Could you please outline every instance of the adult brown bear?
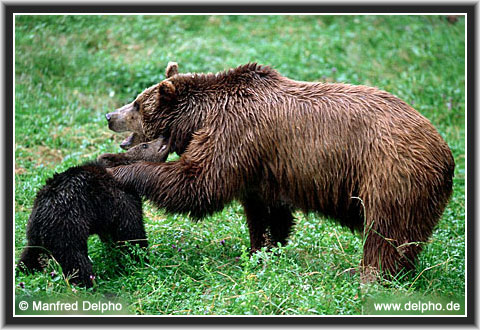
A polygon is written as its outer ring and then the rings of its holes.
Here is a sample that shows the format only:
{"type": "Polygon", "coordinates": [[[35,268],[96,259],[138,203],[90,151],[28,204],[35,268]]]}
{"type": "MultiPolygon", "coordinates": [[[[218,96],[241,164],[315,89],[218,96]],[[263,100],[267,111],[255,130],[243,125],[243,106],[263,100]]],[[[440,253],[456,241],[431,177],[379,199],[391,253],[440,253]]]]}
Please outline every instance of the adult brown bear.
{"type": "MultiPolygon", "coordinates": [[[[120,110],[130,116],[136,114],[141,121],[141,128],[134,131],[148,140],[163,137],[168,141],[169,151],[182,155],[178,161],[156,164],[144,162],[113,168],[112,173],[117,180],[133,188],[168,212],[189,214],[197,219],[220,210],[232,200],[239,200],[244,207],[250,232],[251,250],[256,251],[268,242],[285,244],[293,223],[292,210],[315,211],[336,219],[342,224],[365,235],[363,265],[395,275],[401,268],[412,269],[418,254],[437,223],[451,195],[454,162],[450,149],[430,122],[402,100],[386,92],[372,87],[295,81],[282,76],[272,68],[252,63],[217,74],[178,74],[176,65],[167,66],[167,79],[147,89],[120,110]]],[[[116,122],[119,111],[107,115],[109,126],[115,130],[116,122]]]]}

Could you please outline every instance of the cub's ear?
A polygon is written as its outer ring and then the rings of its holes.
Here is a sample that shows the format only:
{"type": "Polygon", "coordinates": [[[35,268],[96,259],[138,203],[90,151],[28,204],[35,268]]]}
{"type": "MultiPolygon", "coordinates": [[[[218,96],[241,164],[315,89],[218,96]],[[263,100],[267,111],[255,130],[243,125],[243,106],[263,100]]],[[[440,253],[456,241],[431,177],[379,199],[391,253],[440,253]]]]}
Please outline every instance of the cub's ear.
{"type": "Polygon", "coordinates": [[[177,74],[178,74],[178,64],[175,62],[169,62],[166,68],[166,78],[169,78],[177,74]]]}
{"type": "Polygon", "coordinates": [[[176,91],[175,87],[171,81],[165,80],[159,84],[159,98],[164,101],[171,101],[176,98],[176,91]]]}

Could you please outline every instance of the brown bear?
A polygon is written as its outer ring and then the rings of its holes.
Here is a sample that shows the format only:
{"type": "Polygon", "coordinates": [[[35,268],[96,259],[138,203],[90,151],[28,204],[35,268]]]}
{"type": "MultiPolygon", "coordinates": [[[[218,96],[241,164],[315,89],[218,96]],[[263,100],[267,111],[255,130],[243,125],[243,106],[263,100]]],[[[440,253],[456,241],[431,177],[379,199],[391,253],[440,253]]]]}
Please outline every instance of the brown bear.
{"type": "MultiPolygon", "coordinates": [[[[314,211],[335,219],[341,224],[364,234],[363,268],[396,275],[400,269],[413,270],[418,254],[432,233],[451,195],[454,161],[449,147],[429,121],[405,102],[389,93],[372,87],[333,83],[316,83],[291,80],[269,67],[252,63],[215,74],[179,74],[175,65],[167,68],[167,78],[142,92],[133,102],[122,108],[126,114],[135,113],[142,123],[133,131],[149,140],[163,136],[170,151],[181,155],[178,161],[154,164],[142,162],[110,169],[116,180],[134,189],[168,212],[189,214],[197,219],[220,210],[234,199],[240,201],[244,208],[250,234],[251,250],[256,251],[268,242],[285,244],[294,222],[292,210],[314,211]]],[[[111,115],[109,125],[113,129],[117,128],[111,115]]]]}
{"type": "Polygon", "coordinates": [[[72,167],[65,171],[54,175],[37,194],[26,229],[28,244],[22,252],[19,263],[19,269],[28,271],[41,269],[44,265],[41,261],[43,255],[52,256],[60,265],[65,275],[72,277],[70,282],[92,287],[92,265],[88,257],[87,239],[90,235],[98,234],[102,241],[124,242],[129,241],[147,248],[147,243],[142,216],[142,201],[136,192],[125,188],[117,182],[106,172],[105,167],[123,164],[130,164],[136,160],[165,161],[166,149],[162,138],[151,142],[138,145],[125,153],[117,154],[107,154],[100,156],[98,161],[72,167]]]}

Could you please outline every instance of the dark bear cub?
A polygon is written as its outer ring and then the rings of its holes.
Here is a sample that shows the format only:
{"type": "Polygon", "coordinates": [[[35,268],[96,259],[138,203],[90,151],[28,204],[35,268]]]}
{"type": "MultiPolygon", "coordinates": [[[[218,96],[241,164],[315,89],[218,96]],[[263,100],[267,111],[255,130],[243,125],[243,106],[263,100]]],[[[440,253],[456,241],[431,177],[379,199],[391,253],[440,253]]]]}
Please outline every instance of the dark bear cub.
{"type": "Polygon", "coordinates": [[[92,265],[88,257],[87,239],[90,235],[97,234],[103,242],[116,242],[123,246],[127,242],[146,248],[148,245],[142,217],[142,201],[137,193],[122,186],[107,171],[105,167],[131,163],[139,160],[162,161],[166,158],[162,138],[148,143],[140,144],[124,153],[101,155],[97,161],[72,167],[64,172],[55,174],[36,195],[32,212],[28,221],[26,233],[28,244],[22,253],[18,267],[23,270],[38,270],[42,268],[41,256],[46,255],[52,257],[61,265],[64,274],[71,277],[70,282],[92,287],[92,265]]]}

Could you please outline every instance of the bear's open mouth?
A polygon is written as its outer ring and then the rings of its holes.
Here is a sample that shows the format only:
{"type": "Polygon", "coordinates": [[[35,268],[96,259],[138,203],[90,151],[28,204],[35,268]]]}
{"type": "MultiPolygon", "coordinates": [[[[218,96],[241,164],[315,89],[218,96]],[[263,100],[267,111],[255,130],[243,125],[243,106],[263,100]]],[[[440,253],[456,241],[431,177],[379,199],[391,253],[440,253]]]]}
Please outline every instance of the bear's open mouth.
{"type": "Polygon", "coordinates": [[[120,145],[120,146],[122,149],[127,150],[131,148],[132,147],[131,143],[132,145],[133,133],[126,138],[124,139],[120,145]]]}
{"type": "Polygon", "coordinates": [[[146,140],[144,136],[140,134],[136,133],[133,133],[128,136],[121,142],[120,147],[125,150],[127,150],[143,142],[146,142],[146,140]]]}

